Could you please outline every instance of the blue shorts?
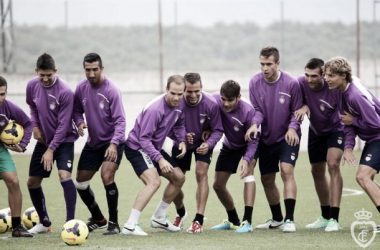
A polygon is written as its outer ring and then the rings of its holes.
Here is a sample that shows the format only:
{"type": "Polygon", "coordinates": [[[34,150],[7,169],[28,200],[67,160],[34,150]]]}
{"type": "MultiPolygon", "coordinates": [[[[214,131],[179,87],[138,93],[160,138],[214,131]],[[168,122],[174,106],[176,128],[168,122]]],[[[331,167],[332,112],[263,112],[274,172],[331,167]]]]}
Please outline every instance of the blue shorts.
{"type": "Polygon", "coordinates": [[[279,172],[279,162],[291,164],[294,168],[298,157],[299,149],[299,144],[295,146],[291,146],[284,140],[271,145],[265,145],[260,139],[259,146],[259,166],[261,174],[262,175],[279,172]]]}
{"type": "MultiPolygon", "coordinates": [[[[58,170],[63,170],[67,171],[71,173],[73,168],[74,154],[74,142],[66,142],[60,144],[58,148],[54,151],[53,156],[53,161],[55,161],[57,165],[58,170]]],[[[41,161],[43,154],[47,151],[48,147],[38,141],[35,147],[31,158],[29,172],[29,176],[41,176],[44,178],[49,178],[52,171],[46,171],[41,161]]]]}
{"type": "Polygon", "coordinates": [[[380,140],[375,140],[370,143],[366,143],[362,151],[362,153],[360,161],[360,165],[365,165],[370,167],[374,169],[379,173],[380,169],[380,140]]]}
{"type": "MultiPolygon", "coordinates": [[[[101,166],[102,166],[103,162],[108,162],[107,158],[104,155],[110,144],[109,142],[98,149],[95,149],[91,147],[86,143],[82,151],[78,164],[78,170],[89,170],[98,171],[101,166]]],[[[117,159],[115,163],[119,166],[122,159],[124,147],[126,145],[123,143],[124,144],[119,144],[117,147],[117,159]]]]}
{"type": "Polygon", "coordinates": [[[196,152],[196,148],[187,151],[184,157],[180,159],[178,159],[175,157],[181,153],[177,146],[173,146],[172,149],[172,158],[183,172],[189,171],[191,168],[192,155],[194,152],[195,160],[197,161],[206,162],[204,163],[210,164],[212,157],[213,150],[211,148],[205,155],[201,155],[197,153],[196,152]]]}
{"type": "MultiPolygon", "coordinates": [[[[232,149],[228,148],[224,143],[221,149],[217,161],[215,171],[220,172],[231,172],[232,174],[236,173],[240,161],[245,154],[247,149],[247,147],[245,146],[238,149],[232,149]]],[[[257,159],[257,150],[256,153],[254,159],[257,159]]]]}
{"type": "Polygon", "coordinates": [[[327,153],[329,148],[336,148],[340,149],[344,152],[345,137],[343,131],[338,131],[332,132],[326,135],[321,136],[317,135],[309,127],[308,148],[309,162],[312,163],[327,162],[327,153]]]}
{"type": "MultiPolygon", "coordinates": [[[[159,174],[161,173],[161,170],[158,163],[154,161],[146,154],[144,150],[140,149],[141,150],[136,150],[132,149],[126,145],[125,148],[125,154],[127,158],[130,162],[137,176],[138,176],[139,178],[142,173],[150,168],[156,168],[159,174]]],[[[167,161],[174,167],[179,167],[176,163],[164,150],[160,150],[160,153],[164,158],[167,161]]]]}

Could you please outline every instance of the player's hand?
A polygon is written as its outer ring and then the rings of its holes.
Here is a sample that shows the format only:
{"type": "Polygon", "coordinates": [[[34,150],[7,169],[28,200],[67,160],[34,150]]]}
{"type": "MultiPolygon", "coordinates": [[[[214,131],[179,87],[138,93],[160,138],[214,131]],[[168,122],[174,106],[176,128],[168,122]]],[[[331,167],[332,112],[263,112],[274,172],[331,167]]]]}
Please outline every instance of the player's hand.
{"type": "Polygon", "coordinates": [[[117,145],[113,143],[111,143],[109,147],[107,149],[104,156],[107,160],[108,161],[112,162],[116,162],[117,160],[117,145]]]}
{"type": "Polygon", "coordinates": [[[193,144],[193,136],[196,134],[192,132],[186,134],[186,139],[189,144],[193,144]]]}
{"type": "Polygon", "coordinates": [[[41,130],[37,127],[33,127],[33,135],[34,139],[35,139],[39,142],[43,144],[45,144],[43,134],[41,130]]]}
{"type": "Polygon", "coordinates": [[[295,130],[293,128],[289,128],[285,136],[285,139],[288,144],[288,145],[292,146],[295,146],[299,144],[299,137],[295,130]]]}
{"type": "Polygon", "coordinates": [[[185,142],[182,142],[179,144],[179,148],[178,149],[182,151],[180,154],[175,157],[178,159],[180,159],[184,157],[187,151],[186,144],[185,142]]]}
{"type": "Polygon", "coordinates": [[[19,144],[14,144],[10,145],[3,143],[3,144],[6,148],[15,152],[18,152],[23,153],[23,149],[21,148],[19,144]]]}
{"type": "Polygon", "coordinates": [[[197,153],[201,155],[205,155],[209,150],[210,146],[207,142],[205,142],[201,144],[196,150],[197,153]]]}
{"type": "Polygon", "coordinates": [[[242,179],[247,176],[248,172],[249,164],[246,160],[243,159],[241,162],[241,166],[240,164],[239,169],[241,171],[240,178],[242,179]]]}
{"type": "Polygon", "coordinates": [[[303,105],[300,109],[296,110],[294,114],[296,119],[296,120],[300,120],[303,121],[305,115],[305,113],[310,120],[310,111],[307,105],[303,105]]]}
{"type": "Polygon", "coordinates": [[[245,135],[245,140],[248,141],[252,141],[251,136],[252,132],[255,139],[257,138],[258,130],[257,124],[252,124],[250,128],[247,131],[245,135]]]}
{"type": "Polygon", "coordinates": [[[202,137],[200,138],[204,141],[205,141],[210,137],[211,131],[210,130],[206,130],[202,132],[202,137]]]}
{"type": "Polygon", "coordinates": [[[159,159],[158,163],[160,168],[163,173],[171,173],[173,170],[174,169],[172,165],[162,157],[162,158],[159,159]]]}
{"type": "Polygon", "coordinates": [[[343,123],[346,125],[352,125],[353,116],[346,111],[344,111],[345,115],[340,115],[340,119],[341,118],[343,123]]]}
{"type": "Polygon", "coordinates": [[[353,150],[349,148],[347,148],[344,150],[343,159],[343,164],[341,165],[344,165],[346,161],[349,164],[347,165],[354,167],[358,165],[356,158],[353,153],[353,150]]]}
{"type": "Polygon", "coordinates": [[[41,163],[43,163],[44,169],[44,170],[49,171],[51,171],[53,163],[53,158],[54,150],[48,148],[44,154],[41,159],[41,163]]]}
{"type": "Polygon", "coordinates": [[[86,123],[82,122],[78,127],[78,131],[79,135],[83,137],[85,135],[84,130],[88,128],[87,127],[86,123]]]}

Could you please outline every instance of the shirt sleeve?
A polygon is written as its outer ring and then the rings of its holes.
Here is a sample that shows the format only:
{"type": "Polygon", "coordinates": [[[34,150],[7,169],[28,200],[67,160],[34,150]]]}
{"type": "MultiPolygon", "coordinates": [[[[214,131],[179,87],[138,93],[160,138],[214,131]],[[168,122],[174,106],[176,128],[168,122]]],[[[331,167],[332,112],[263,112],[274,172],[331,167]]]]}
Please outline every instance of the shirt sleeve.
{"type": "Polygon", "coordinates": [[[263,121],[264,117],[263,113],[258,104],[259,99],[258,101],[256,98],[255,94],[255,85],[256,83],[252,78],[249,85],[249,95],[250,101],[252,105],[255,109],[256,110],[255,115],[255,116],[252,120],[252,124],[255,124],[260,125],[263,121]]]}
{"type": "Polygon", "coordinates": [[[223,134],[223,127],[222,125],[219,107],[216,102],[214,106],[213,104],[211,111],[210,112],[210,119],[211,133],[209,137],[206,141],[210,146],[210,149],[213,149],[219,140],[222,138],[223,134]]]}
{"type": "Polygon", "coordinates": [[[295,112],[296,111],[301,108],[303,104],[302,93],[300,85],[297,80],[292,82],[291,91],[292,95],[291,104],[291,120],[289,125],[288,128],[292,128],[296,130],[296,131],[300,130],[301,122],[303,122],[296,119],[294,114],[295,112]]]}
{"type": "Polygon", "coordinates": [[[152,138],[157,128],[157,124],[161,123],[162,118],[160,113],[154,110],[147,109],[142,116],[140,124],[140,135],[138,139],[140,143],[141,148],[146,152],[151,159],[157,162],[162,156],[160,152],[155,148],[152,142],[152,138]]]}
{"type": "Polygon", "coordinates": [[[40,127],[39,123],[39,119],[38,112],[37,108],[33,100],[32,93],[32,88],[31,84],[29,84],[27,85],[26,94],[26,102],[28,105],[30,109],[30,113],[32,125],[34,127],[40,127]]]}
{"type": "Polygon", "coordinates": [[[344,127],[345,141],[345,148],[352,149],[354,149],[356,143],[355,140],[357,134],[356,129],[355,127],[351,126],[346,126],[344,127]]]}
{"type": "Polygon", "coordinates": [[[12,115],[12,117],[10,118],[23,127],[24,131],[24,135],[22,140],[20,141],[19,145],[23,147],[25,147],[29,144],[32,134],[33,127],[32,123],[30,119],[21,108],[16,105],[12,104],[11,105],[12,115]]]}
{"type": "Polygon", "coordinates": [[[118,145],[124,142],[125,138],[126,122],[124,109],[122,101],[122,97],[121,92],[118,90],[114,93],[113,98],[110,107],[112,115],[112,118],[115,124],[115,129],[113,138],[111,139],[111,143],[118,145]]]}
{"type": "Polygon", "coordinates": [[[183,111],[182,110],[181,114],[178,119],[174,126],[173,126],[170,138],[174,139],[178,144],[182,142],[186,142],[186,136],[185,119],[185,115],[183,111]]]}
{"type": "MultiPolygon", "coordinates": [[[[249,142],[248,143],[246,152],[242,159],[246,160],[249,164],[252,161],[257,150],[259,142],[260,130],[261,132],[260,126],[259,128],[259,132],[257,136],[257,138],[251,138],[253,139],[249,142]]],[[[250,121],[255,117],[255,110],[252,109],[251,113],[250,111],[247,117],[247,121],[250,121]]],[[[247,131],[250,127],[251,125],[247,122],[245,124],[245,131],[247,131]]]]}
{"type": "Polygon", "coordinates": [[[359,111],[360,114],[361,115],[357,117],[353,117],[352,123],[354,126],[359,127],[364,130],[380,130],[380,118],[375,109],[375,106],[370,103],[365,97],[362,97],[360,100],[354,99],[354,102],[352,104],[354,109],[359,111]]]}
{"type": "Polygon", "coordinates": [[[74,121],[77,127],[82,123],[84,123],[84,116],[83,118],[84,111],[82,102],[80,98],[80,92],[79,85],[78,85],[75,91],[74,96],[73,116],[74,121]]]}

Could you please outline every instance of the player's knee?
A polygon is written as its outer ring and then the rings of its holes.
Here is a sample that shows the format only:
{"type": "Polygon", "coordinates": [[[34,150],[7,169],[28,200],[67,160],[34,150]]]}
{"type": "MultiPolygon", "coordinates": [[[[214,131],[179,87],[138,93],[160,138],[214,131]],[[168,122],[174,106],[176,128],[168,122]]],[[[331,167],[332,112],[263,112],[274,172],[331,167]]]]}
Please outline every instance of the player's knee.
{"type": "Polygon", "coordinates": [[[19,181],[17,177],[18,176],[13,176],[15,177],[10,178],[6,180],[5,180],[7,187],[12,189],[19,188],[19,181]]]}
{"type": "Polygon", "coordinates": [[[370,178],[369,178],[363,174],[361,173],[357,173],[356,178],[357,183],[362,187],[366,185],[364,184],[368,181],[370,181],[370,178]]]}
{"type": "Polygon", "coordinates": [[[71,173],[67,171],[59,171],[59,177],[61,181],[63,180],[70,179],[71,177],[71,173]]]}
{"type": "Polygon", "coordinates": [[[327,163],[329,171],[333,170],[334,171],[340,170],[340,162],[335,160],[330,160],[328,161],[327,162],[327,163]]]}
{"type": "Polygon", "coordinates": [[[325,171],[321,169],[312,168],[311,172],[314,179],[318,179],[325,178],[325,171]]]}
{"type": "Polygon", "coordinates": [[[78,190],[85,190],[89,187],[90,183],[90,180],[82,182],[79,182],[75,180],[74,182],[75,186],[78,190]]]}
{"type": "Polygon", "coordinates": [[[180,175],[179,173],[176,177],[175,183],[177,186],[181,186],[182,187],[185,182],[186,178],[184,174],[182,172],[180,175]]]}
{"type": "Polygon", "coordinates": [[[196,176],[197,182],[200,182],[208,179],[208,177],[207,173],[208,173],[206,169],[197,169],[196,172],[196,176]]]}
{"type": "Polygon", "coordinates": [[[216,181],[215,183],[214,181],[213,188],[216,193],[217,193],[225,189],[225,186],[222,184],[216,181]]]}
{"type": "Polygon", "coordinates": [[[156,191],[157,190],[158,190],[161,184],[161,179],[159,178],[154,178],[156,179],[152,179],[147,182],[147,187],[148,187],[156,191]]]}
{"type": "Polygon", "coordinates": [[[263,184],[264,188],[271,188],[275,187],[275,183],[274,179],[268,176],[264,175],[262,175],[261,178],[262,186],[263,184]]]}

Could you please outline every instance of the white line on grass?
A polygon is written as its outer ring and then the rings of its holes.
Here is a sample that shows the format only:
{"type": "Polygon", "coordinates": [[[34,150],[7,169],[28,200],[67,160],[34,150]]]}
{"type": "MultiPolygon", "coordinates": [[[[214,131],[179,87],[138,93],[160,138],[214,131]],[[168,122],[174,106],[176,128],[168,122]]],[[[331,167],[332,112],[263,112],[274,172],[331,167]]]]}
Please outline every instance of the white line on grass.
{"type": "Polygon", "coordinates": [[[343,191],[346,191],[350,193],[344,194],[343,193],[342,197],[350,196],[354,196],[361,195],[365,192],[358,190],[346,188],[343,188],[343,191]]]}

